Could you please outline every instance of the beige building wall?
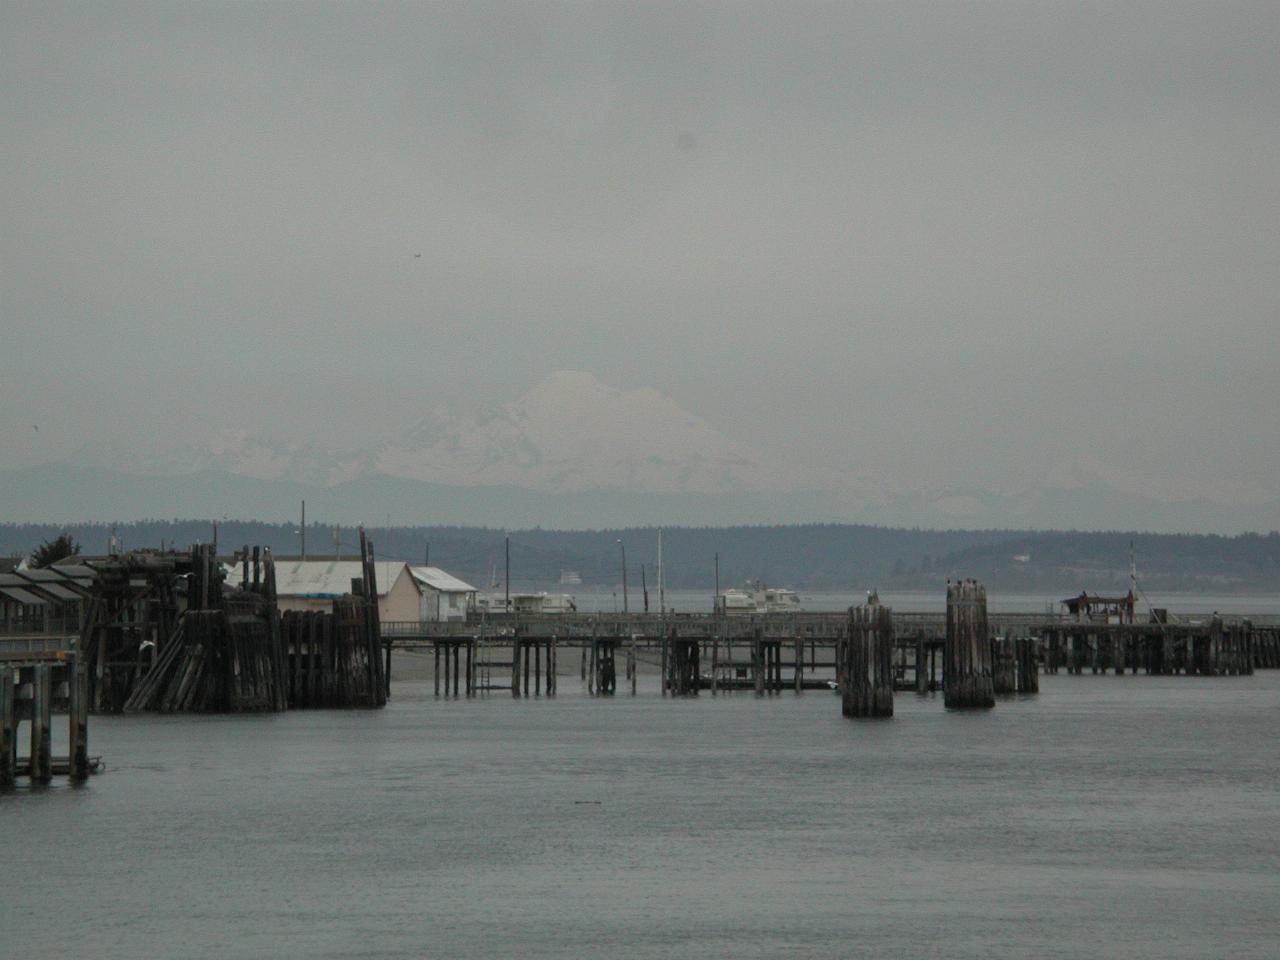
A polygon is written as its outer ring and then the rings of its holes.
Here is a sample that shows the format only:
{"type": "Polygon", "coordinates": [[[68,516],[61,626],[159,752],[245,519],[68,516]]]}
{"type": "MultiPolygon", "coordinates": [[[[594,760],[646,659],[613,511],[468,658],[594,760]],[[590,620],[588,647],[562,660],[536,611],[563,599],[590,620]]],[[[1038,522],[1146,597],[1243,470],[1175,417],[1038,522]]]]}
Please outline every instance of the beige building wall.
{"type": "Polygon", "coordinates": [[[399,575],[386,594],[379,598],[379,613],[380,621],[418,621],[420,617],[420,592],[407,566],[401,566],[399,575]]]}
{"type": "MultiPolygon", "coordinates": [[[[402,565],[395,581],[387,591],[379,595],[379,618],[381,622],[394,621],[418,621],[420,617],[420,592],[407,567],[402,565]]],[[[281,595],[277,599],[277,606],[280,611],[332,611],[332,599],[281,595]]]]}

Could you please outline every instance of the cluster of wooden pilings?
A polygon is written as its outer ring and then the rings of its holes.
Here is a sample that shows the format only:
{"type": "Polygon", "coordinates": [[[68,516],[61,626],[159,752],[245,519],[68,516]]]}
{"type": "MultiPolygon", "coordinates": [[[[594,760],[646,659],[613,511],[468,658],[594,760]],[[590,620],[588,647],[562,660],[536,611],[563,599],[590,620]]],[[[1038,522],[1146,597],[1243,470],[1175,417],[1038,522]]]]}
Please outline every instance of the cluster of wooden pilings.
{"type": "Polygon", "coordinates": [[[286,611],[280,618],[279,625],[283,655],[283,684],[289,708],[383,707],[388,700],[390,647],[383,648],[378,619],[376,572],[372,543],[360,531],[361,577],[353,582],[351,594],[333,600],[331,610],[286,611]]]}
{"type": "Polygon", "coordinates": [[[384,686],[380,678],[381,650],[370,644],[364,604],[357,598],[340,598],[333,601],[332,610],[285,611],[280,620],[282,646],[285,652],[285,688],[290,708],[337,708],[378,706],[385,703],[384,686]]]}
{"type": "Polygon", "coordinates": [[[149,672],[175,629],[189,598],[194,595],[197,604],[213,602],[220,594],[221,578],[203,580],[199,589],[191,590],[189,583],[198,566],[207,560],[194,549],[190,555],[135,552],[94,563],[91,593],[85,608],[79,648],[87,666],[90,707],[96,713],[121,713],[139,681],[149,672]]]}
{"type": "Polygon", "coordinates": [[[619,637],[599,637],[593,636],[583,643],[581,673],[589,693],[596,696],[611,696],[617,692],[617,651],[625,645],[624,679],[630,686],[630,692],[635,695],[638,669],[634,637],[625,641],[619,637]]]}
{"type": "Polygon", "coordinates": [[[473,696],[476,688],[475,663],[475,641],[469,638],[437,641],[433,644],[435,696],[441,695],[442,685],[444,694],[456,697],[460,695],[473,696]]]}
{"type": "Polygon", "coordinates": [[[276,607],[274,568],[270,552],[244,549],[244,575],[239,588],[225,583],[222,569],[211,544],[192,547],[185,592],[186,608],[178,616],[175,628],[152,652],[154,658],[145,673],[135,679],[122,709],[127,712],[247,712],[278,711],[286,709],[285,666],[276,607]]]}
{"type": "Polygon", "coordinates": [[[890,609],[878,604],[850,608],[848,633],[844,643],[844,661],[841,671],[840,691],[842,695],[842,713],[848,717],[892,717],[893,711],[895,635],[890,609]]]}
{"type": "Polygon", "coordinates": [[[59,652],[58,659],[30,662],[0,660],[0,788],[12,787],[18,777],[27,777],[33,785],[48,784],[55,775],[67,775],[72,782],[84,781],[92,770],[92,762],[88,754],[88,672],[76,651],[59,652]],[[52,754],[52,732],[53,714],[65,714],[68,725],[68,756],[56,759],[52,754]],[[29,722],[29,751],[25,760],[18,756],[18,724],[24,720],[29,722]]]}
{"type": "Polygon", "coordinates": [[[1041,641],[1045,672],[1056,673],[1064,669],[1069,673],[1143,672],[1154,675],[1176,675],[1225,676],[1248,675],[1265,660],[1280,661],[1274,640],[1269,649],[1259,649],[1276,630],[1256,630],[1248,620],[1228,622],[1217,616],[1202,624],[1100,624],[1083,622],[1049,626],[1042,629],[1041,641]]]}
{"type": "Polygon", "coordinates": [[[1009,632],[1004,638],[996,637],[991,640],[992,686],[994,694],[1033,693],[1039,692],[1039,662],[1038,643],[1034,637],[1015,637],[1009,632]]]}
{"type": "Polygon", "coordinates": [[[1280,668],[1280,628],[1276,627],[1260,628],[1253,627],[1250,623],[1250,645],[1253,651],[1253,664],[1255,668],[1268,669],[1280,668]]]}
{"type": "Polygon", "coordinates": [[[944,653],[944,703],[949,708],[988,708],[994,706],[994,687],[991,662],[992,650],[988,626],[986,592],[982,585],[971,579],[947,584],[946,631],[944,653]]]}
{"type": "MultiPolygon", "coordinates": [[[[662,671],[664,692],[676,696],[685,696],[697,693],[702,688],[701,658],[701,644],[698,638],[681,637],[673,630],[662,645],[662,671]]],[[[756,678],[759,684],[763,675],[757,658],[756,678]]],[[[760,643],[753,645],[753,656],[760,657],[760,643]]]]}
{"type": "MultiPolygon", "coordinates": [[[[657,654],[661,694],[681,696],[742,690],[764,694],[836,687],[855,716],[883,708],[884,677],[893,691],[943,692],[947,707],[993,707],[997,696],[1038,693],[1040,670],[1110,668],[1120,661],[1130,668],[1170,642],[1175,656],[1159,655],[1182,671],[1215,676],[1249,672],[1252,664],[1280,661],[1280,629],[1233,620],[1201,624],[1115,624],[1044,619],[1033,614],[988,615],[985,588],[973,580],[948,583],[946,614],[893,614],[870,604],[838,619],[831,614],[740,618],[712,615],[615,616],[611,619],[588,615],[510,617],[497,623],[498,634],[485,641],[486,623],[413,624],[420,633],[401,632],[405,646],[438,644],[437,673],[446,693],[471,671],[462,672],[458,659],[474,641],[486,652],[514,646],[512,660],[488,665],[486,653],[479,653],[482,676],[492,667],[513,668],[512,688],[518,695],[539,692],[542,655],[529,653],[531,643],[557,637],[581,651],[581,679],[593,696],[617,693],[621,672],[635,694],[640,653],[657,654]],[[890,638],[888,663],[870,671],[862,638],[872,633],[890,638]],[[863,675],[880,677],[870,694],[853,692],[851,670],[853,657],[861,658],[863,675]]],[[[481,679],[478,689],[508,689],[507,685],[487,687],[481,679]]]]}
{"type": "Polygon", "coordinates": [[[517,635],[512,642],[513,657],[511,667],[511,690],[513,697],[542,695],[545,683],[545,693],[552,697],[556,691],[557,661],[557,643],[555,637],[545,638],[517,635]]]}

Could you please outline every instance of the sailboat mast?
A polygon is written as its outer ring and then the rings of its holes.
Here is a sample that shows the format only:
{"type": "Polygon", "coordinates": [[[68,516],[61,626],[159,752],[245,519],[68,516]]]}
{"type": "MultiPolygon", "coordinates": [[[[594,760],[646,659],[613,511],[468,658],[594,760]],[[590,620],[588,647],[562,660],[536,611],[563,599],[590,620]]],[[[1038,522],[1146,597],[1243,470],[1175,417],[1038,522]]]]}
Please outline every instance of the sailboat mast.
{"type": "Polygon", "coordinates": [[[665,615],[665,600],[663,566],[662,539],[662,531],[660,527],[657,533],[657,575],[660,604],[660,613],[665,615]]]}

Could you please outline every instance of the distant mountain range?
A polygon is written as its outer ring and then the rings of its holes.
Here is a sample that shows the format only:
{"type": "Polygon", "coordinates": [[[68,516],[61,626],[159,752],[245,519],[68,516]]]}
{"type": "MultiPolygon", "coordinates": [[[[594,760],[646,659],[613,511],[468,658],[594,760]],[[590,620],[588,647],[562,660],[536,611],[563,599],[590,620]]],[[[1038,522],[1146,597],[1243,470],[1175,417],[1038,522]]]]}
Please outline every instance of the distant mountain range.
{"type": "Polygon", "coordinates": [[[731,439],[652,388],[623,391],[606,386],[589,374],[565,371],[556,374],[516,400],[464,418],[431,410],[388,443],[356,452],[268,442],[245,431],[221,431],[205,445],[150,453],[106,448],[86,452],[73,463],[55,463],[0,473],[0,521],[77,521],[166,517],[292,519],[305,498],[310,516],[338,523],[465,524],[499,527],[585,528],[642,525],[844,522],[941,528],[1066,528],[1233,532],[1258,528],[1257,517],[1280,517],[1280,499],[1250,490],[1223,500],[1191,487],[1156,487],[1139,478],[1117,475],[1084,457],[1053,468],[1050,481],[1005,493],[960,486],[889,490],[829,469],[778,463],[747,444],[731,439]]]}

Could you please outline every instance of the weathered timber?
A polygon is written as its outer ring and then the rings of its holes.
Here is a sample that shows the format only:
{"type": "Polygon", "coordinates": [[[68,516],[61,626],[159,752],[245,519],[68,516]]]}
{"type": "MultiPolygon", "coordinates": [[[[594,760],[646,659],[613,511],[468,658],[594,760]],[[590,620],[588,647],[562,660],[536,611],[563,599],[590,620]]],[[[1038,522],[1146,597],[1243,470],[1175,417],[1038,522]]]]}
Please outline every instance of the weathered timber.
{"type": "Polygon", "coordinates": [[[52,676],[50,665],[42,664],[33,668],[30,731],[30,779],[33,784],[47,784],[52,778],[51,747],[52,676]]]}
{"type": "Polygon", "coordinates": [[[1039,672],[1037,658],[1037,645],[1034,638],[1018,638],[1014,640],[1015,650],[1016,672],[1016,688],[1018,693],[1039,693],[1039,672]]]}
{"type": "Polygon", "coordinates": [[[894,630],[889,608],[874,604],[850,608],[847,644],[847,663],[842,675],[847,679],[842,688],[842,713],[848,717],[891,717],[893,713],[893,672],[894,630]]]}
{"type": "Polygon", "coordinates": [[[947,614],[943,672],[944,701],[947,708],[989,708],[994,706],[994,698],[985,588],[974,580],[966,580],[947,585],[947,614]]]}
{"type": "Polygon", "coordinates": [[[17,735],[15,674],[12,667],[0,663],[0,788],[10,787],[15,783],[17,762],[17,735]]]}
{"type": "Polygon", "coordinates": [[[1017,684],[1014,640],[1010,634],[1002,638],[991,638],[992,654],[992,689],[995,694],[1010,694],[1015,692],[1017,684]]]}

